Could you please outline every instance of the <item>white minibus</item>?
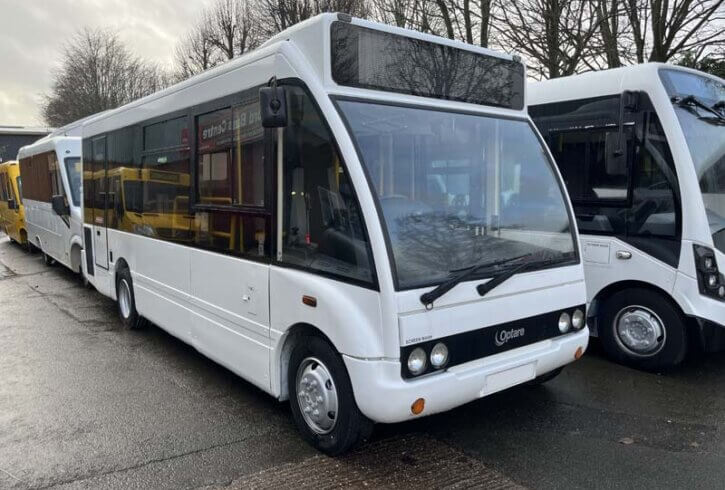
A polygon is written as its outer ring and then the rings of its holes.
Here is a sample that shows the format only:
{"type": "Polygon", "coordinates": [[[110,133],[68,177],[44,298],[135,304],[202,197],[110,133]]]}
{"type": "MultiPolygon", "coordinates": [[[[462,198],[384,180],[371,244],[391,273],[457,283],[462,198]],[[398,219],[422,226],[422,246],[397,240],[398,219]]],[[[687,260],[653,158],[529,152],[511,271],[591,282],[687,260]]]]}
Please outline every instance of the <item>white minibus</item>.
{"type": "Polygon", "coordinates": [[[664,64],[653,63],[584,74],[529,85],[529,111],[555,157],[573,203],[581,236],[589,303],[590,326],[612,359],[638,367],[655,370],[675,366],[684,359],[690,348],[718,351],[725,347],[725,281],[719,267],[725,267],[725,80],[697,71],[664,64]]]}
{"type": "Polygon", "coordinates": [[[586,291],[574,220],[564,187],[543,142],[537,136],[524,105],[524,66],[519,59],[436,37],[359,20],[343,14],[325,14],[296,25],[250,53],[196,77],[86,122],[83,126],[84,223],[84,265],[90,281],[102,293],[117,300],[120,316],[130,329],[151,321],[280,400],[289,399],[295,421],[305,439],[322,451],[337,455],[368,435],[374,422],[392,423],[441,412],[521,383],[550,379],[585,352],[589,334],[585,322],[586,291]]]}
{"type": "Polygon", "coordinates": [[[81,272],[82,227],[81,206],[82,181],[81,170],[81,149],[80,126],[75,125],[59,129],[30,145],[24,146],[19,150],[18,157],[23,185],[23,201],[29,242],[43,253],[46,264],[51,265],[57,262],[77,273],[81,272]]]}

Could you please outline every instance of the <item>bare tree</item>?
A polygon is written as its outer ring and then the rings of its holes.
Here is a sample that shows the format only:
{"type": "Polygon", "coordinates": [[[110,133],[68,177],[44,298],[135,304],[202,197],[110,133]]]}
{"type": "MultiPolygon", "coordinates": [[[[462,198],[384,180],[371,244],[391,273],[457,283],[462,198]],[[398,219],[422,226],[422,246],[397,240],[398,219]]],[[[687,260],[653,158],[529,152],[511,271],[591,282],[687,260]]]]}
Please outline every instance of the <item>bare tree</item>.
{"type": "Polygon", "coordinates": [[[527,57],[532,66],[535,75],[547,78],[554,78],[573,74],[586,68],[583,60],[589,56],[597,56],[592,51],[592,40],[599,33],[599,23],[594,1],[584,0],[509,0],[497,10],[495,16],[498,42],[507,49],[519,52],[527,57]]]}
{"type": "Polygon", "coordinates": [[[191,32],[175,47],[175,78],[178,80],[183,80],[195,75],[215,66],[220,63],[222,59],[213,43],[211,41],[211,36],[208,30],[208,23],[202,22],[195,26],[191,32]]]}
{"type": "Polygon", "coordinates": [[[358,17],[367,18],[369,13],[368,0],[258,0],[256,8],[258,24],[266,36],[270,36],[282,31],[293,25],[324,12],[343,12],[358,17]]]}
{"type": "Polygon", "coordinates": [[[186,37],[177,45],[175,53],[175,79],[181,80],[197,74],[243,54],[259,46],[261,39],[253,13],[256,5],[253,0],[217,0],[212,5],[202,12],[197,23],[186,37]]]}
{"type": "Polygon", "coordinates": [[[42,106],[43,117],[48,125],[58,127],[102,111],[114,108],[163,88],[168,81],[163,71],[159,66],[146,62],[130,53],[118,38],[117,34],[111,31],[84,29],[76,34],[64,48],[60,66],[54,73],[51,91],[44,99],[42,106]]]}
{"type": "Polygon", "coordinates": [[[667,0],[622,0],[627,19],[631,28],[631,41],[634,45],[636,62],[641,63],[648,61],[666,62],[688,53],[697,61],[712,48],[725,45],[725,30],[722,25],[725,20],[725,0],[678,0],[671,2],[667,0]]]}

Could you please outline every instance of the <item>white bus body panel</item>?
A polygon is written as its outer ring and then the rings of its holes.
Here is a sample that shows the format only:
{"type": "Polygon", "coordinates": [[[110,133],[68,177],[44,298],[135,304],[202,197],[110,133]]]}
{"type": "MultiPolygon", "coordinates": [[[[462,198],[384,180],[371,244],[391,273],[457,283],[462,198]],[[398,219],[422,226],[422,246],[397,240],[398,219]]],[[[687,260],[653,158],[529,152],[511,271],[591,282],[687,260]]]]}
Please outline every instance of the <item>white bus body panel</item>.
{"type": "Polygon", "coordinates": [[[659,69],[675,69],[705,75],[701,72],[663,63],[648,63],[628,67],[589,73],[540,82],[529,82],[527,88],[527,106],[610,95],[617,95],[626,90],[646,92],[652,102],[667,138],[677,174],[681,199],[682,225],[681,249],[678,269],[670,266],[629,244],[610,236],[584,234],[580,235],[585,268],[588,300],[592,302],[605,287],[624,281],[636,281],[654,286],[669,295],[685,314],[725,325],[725,303],[699,294],[692,244],[704,245],[714,250],[719,265],[725,265],[725,255],[715,249],[706,214],[696,171],[683,133],[669,97],[659,77],[659,69]],[[631,253],[631,259],[617,257],[618,251],[631,253]]]}

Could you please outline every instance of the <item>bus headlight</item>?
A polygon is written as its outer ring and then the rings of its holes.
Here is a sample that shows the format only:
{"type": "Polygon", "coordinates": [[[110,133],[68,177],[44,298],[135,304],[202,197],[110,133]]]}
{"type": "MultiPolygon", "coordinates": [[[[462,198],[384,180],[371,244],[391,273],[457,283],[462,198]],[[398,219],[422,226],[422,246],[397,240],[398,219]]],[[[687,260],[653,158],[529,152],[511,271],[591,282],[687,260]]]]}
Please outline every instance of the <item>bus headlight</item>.
{"type": "Polygon", "coordinates": [[[570,315],[566,312],[564,312],[560,315],[559,319],[558,326],[561,333],[564,333],[568,332],[571,326],[571,319],[570,315]]]}
{"type": "Polygon", "coordinates": [[[571,319],[571,323],[574,329],[579,330],[585,325],[585,321],[584,314],[581,309],[576,309],[573,314],[571,319]]]}
{"type": "Polygon", "coordinates": [[[721,300],[725,300],[725,280],[719,270],[714,251],[710,248],[698,245],[693,245],[698,282],[700,293],[706,296],[721,300]]]}
{"type": "Polygon", "coordinates": [[[445,366],[448,361],[449,353],[447,346],[444,344],[439,342],[432,348],[430,356],[430,360],[431,364],[434,368],[439,369],[445,366]]]}
{"type": "Polygon", "coordinates": [[[410,373],[414,375],[418,375],[425,371],[427,363],[426,352],[421,348],[415,348],[410,354],[407,361],[407,366],[410,373]]]}

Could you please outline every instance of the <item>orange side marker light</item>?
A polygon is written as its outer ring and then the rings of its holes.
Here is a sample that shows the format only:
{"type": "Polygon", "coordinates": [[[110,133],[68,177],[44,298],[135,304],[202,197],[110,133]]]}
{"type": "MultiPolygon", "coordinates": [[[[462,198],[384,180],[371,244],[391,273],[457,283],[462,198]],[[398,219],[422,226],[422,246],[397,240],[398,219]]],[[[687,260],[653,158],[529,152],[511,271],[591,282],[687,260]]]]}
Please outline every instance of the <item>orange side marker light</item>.
{"type": "Polygon", "coordinates": [[[425,400],[422,398],[418,398],[411,406],[411,411],[414,415],[418,415],[422,413],[424,409],[425,405],[425,400]]]}
{"type": "Polygon", "coordinates": [[[584,350],[581,346],[579,347],[578,347],[575,353],[575,360],[579,360],[583,355],[584,354],[584,350]]]}

